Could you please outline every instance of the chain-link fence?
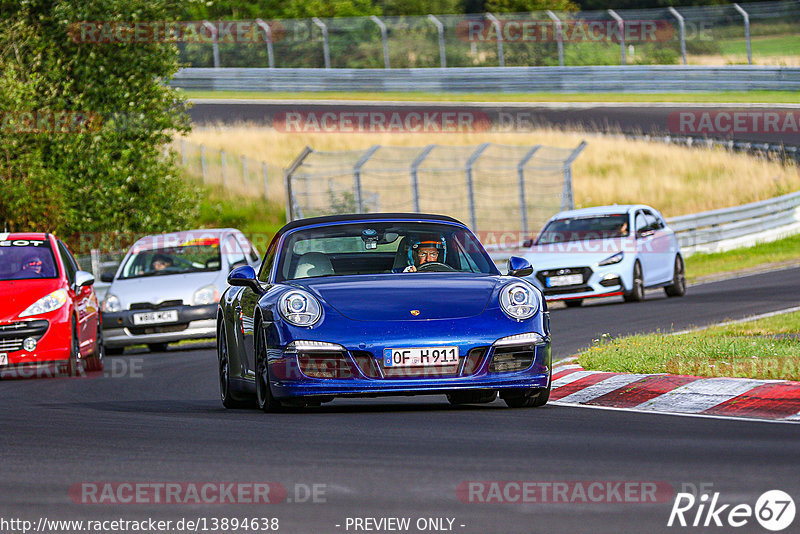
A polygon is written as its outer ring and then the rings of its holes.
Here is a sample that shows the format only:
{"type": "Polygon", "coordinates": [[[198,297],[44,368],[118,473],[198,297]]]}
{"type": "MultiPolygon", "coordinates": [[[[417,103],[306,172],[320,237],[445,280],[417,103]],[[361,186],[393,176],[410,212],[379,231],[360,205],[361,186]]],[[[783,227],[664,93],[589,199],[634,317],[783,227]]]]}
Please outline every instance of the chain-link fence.
{"type": "Polygon", "coordinates": [[[560,210],[573,208],[571,164],[584,147],[585,142],[574,148],[560,148],[545,146],[515,146],[485,143],[477,146],[451,146],[397,147],[376,145],[366,150],[326,152],[306,148],[286,172],[287,198],[287,213],[290,220],[313,216],[348,213],[393,212],[413,212],[447,214],[465,222],[474,230],[508,231],[536,231],[551,216],[560,210]]]}
{"type": "Polygon", "coordinates": [[[613,11],[502,13],[389,17],[350,17],[314,19],[240,21],[243,28],[230,21],[206,24],[212,30],[210,39],[180,44],[181,59],[188,67],[391,68],[501,66],[604,65],[619,64],[678,64],[723,65],[733,63],[754,63],[800,66],[800,0],[781,0],[736,4],[613,11]]]}

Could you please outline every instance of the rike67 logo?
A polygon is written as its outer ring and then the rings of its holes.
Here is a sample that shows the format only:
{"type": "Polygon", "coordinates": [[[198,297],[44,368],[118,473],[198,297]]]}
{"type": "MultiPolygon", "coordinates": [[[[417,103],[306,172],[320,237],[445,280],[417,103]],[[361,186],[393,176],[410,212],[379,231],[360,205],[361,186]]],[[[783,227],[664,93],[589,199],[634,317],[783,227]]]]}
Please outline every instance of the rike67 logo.
{"type": "Polygon", "coordinates": [[[791,525],[795,517],[796,510],[794,500],[786,492],[779,490],[771,490],[762,494],[755,502],[755,506],[746,503],[734,504],[718,504],[720,493],[716,492],[711,496],[704,494],[697,498],[692,493],[678,493],[672,507],[667,526],[716,527],[728,526],[736,528],[750,524],[754,518],[763,528],[772,531],[782,531],[791,525]]]}

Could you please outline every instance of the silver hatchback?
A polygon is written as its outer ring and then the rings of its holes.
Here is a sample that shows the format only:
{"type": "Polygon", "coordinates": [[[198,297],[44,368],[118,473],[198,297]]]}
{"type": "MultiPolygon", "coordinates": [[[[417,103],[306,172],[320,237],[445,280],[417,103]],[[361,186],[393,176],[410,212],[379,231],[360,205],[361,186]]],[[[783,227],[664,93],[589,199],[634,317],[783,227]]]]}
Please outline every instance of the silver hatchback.
{"type": "Polygon", "coordinates": [[[148,236],[137,241],[126,254],[113,277],[103,277],[111,282],[102,304],[104,345],[109,353],[121,353],[125,346],[145,344],[153,351],[164,351],[170,342],[187,339],[213,338],[216,334],[216,310],[220,296],[227,286],[226,278],[231,269],[244,265],[259,266],[260,256],[251,242],[238,229],[205,229],[148,236]]]}

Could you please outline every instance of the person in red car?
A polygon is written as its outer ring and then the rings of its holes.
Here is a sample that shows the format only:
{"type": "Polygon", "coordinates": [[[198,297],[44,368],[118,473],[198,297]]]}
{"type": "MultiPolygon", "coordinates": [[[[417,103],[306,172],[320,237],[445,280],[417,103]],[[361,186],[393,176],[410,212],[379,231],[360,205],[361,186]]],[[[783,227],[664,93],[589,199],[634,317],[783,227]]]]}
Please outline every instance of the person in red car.
{"type": "Polygon", "coordinates": [[[50,234],[36,233],[0,233],[0,294],[4,297],[0,302],[0,377],[52,376],[65,371],[72,375],[82,374],[83,370],[102,370],[104,356],[99,305],[93,289],[94,278],[91,274],[80,270],[76,261],[64,243],[50,234]]]}

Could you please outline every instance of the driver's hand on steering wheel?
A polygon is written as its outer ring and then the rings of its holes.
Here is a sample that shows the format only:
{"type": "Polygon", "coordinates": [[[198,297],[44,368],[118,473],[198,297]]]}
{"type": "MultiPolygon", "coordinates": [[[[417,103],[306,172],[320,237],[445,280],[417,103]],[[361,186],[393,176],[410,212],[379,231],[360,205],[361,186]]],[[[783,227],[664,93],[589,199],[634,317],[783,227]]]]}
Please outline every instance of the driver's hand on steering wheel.
{"type": "Polygon", "coordinates": [[[407,267],[401,272],[416,272],[417,270],[417,269],[415,265],[411,265],[407,267]]]}

